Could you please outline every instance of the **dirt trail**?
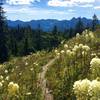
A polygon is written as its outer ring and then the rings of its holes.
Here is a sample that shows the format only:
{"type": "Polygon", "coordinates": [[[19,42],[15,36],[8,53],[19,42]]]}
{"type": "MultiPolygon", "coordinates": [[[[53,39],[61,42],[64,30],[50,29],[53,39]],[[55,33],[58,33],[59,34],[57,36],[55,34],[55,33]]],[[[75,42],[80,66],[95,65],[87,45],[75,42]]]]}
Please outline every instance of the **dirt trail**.
{"type": "Polygon", "coordinates": [[[40,85],[42,88],[43,94],[45,99],[43,100],[53,100],[53,96],[50,92],[50,91],[46,85],[47,82],[45,76],[49,66],[51,66],[58,58],[57,57],[49,61],[46,65],[42,67],[43,69],[43,71],[39,74],[40,80],[40,85]]]}

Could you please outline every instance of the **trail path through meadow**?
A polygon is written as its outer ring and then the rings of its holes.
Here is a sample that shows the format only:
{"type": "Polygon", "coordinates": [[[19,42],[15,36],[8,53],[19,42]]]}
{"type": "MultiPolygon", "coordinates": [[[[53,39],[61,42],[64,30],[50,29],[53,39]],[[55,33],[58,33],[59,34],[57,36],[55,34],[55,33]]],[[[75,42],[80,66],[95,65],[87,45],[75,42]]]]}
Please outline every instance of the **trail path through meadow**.
{"type": "Polygon", "coordinates": [[[44,100],[53,100],[53,95],[51,94],[49,89],[46,84],[47,84],[47,81],[45,77],[47,71],[49,66],[51,66],[58,58],[56,56],[55,58],[49,61],[46,65],[42,67],[43,69],[44,70],[40,73],[39,77],[40,75],[40,85],[42,88],[43,93],[44,97],[44,100]]]}

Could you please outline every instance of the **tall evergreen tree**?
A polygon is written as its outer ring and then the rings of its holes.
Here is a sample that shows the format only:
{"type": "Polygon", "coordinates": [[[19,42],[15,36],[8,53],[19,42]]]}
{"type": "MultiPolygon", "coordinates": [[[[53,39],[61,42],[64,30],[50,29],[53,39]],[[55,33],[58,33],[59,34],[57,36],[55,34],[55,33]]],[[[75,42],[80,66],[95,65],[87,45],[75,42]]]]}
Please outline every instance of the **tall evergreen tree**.
{"type": "Polygon", "coordinates": [[[10,33],[10,38],[9,36],[10,40],[10,46],[9,47],[12,55],[17,56],[18,52],[18,49],[17,42],[13,34],[14,33],[10,33]]]}
{"type": "Polygon", "coordinates": [[[99,23],[97,16],[95,14],[93,15],[92,26],[92,30],[95,31],[97,26],[99,23]]]}
{"type": "Polygon", "coordinates": [[[53,30],[52,31],[53,37],[51,41],[51,46],[56,47],[58,46],[59,42],[58,35],[58,31],[57,26],[54,26],[53,30]]]}
{"type": "Polygon", "coordinates": [[[82,22],[81,18],[79,18],[77,23],[76,24],[75,29],[75,33],[80,33],[81,34],[83,32],[84,28],[83,22],[82,22]]]}
{"type": "Polygon", "coordinates": [[[56,25],[55,25],[52,31],[53,35],[57,35],[58,34],[58,30],[56,25]]]}
{"type": "Polygon", "coordinates": [[[26,37],[24,42],[23,49],[23,55],[28,55],[29,53],[29,46],[28,39],[26,37]]]}
{"type": "Polygon", "coordinates": [[[36,50],[41,50],[42,48],[42,31],[40,25],[41,24],[39,24],[35,34],[35,39],[36,47],[35,45],[36,50]]]}
{"type": "Polygon", "coordinates": [[[0,63],[4,63],[3,62],[8,60],[8,53],[7,42],[5,29],[6,25],[6,19],[4,15],[5,12],[4,11],[2,5],[3,5],[3,1],[4,0],[0,1],[0,63]]]}

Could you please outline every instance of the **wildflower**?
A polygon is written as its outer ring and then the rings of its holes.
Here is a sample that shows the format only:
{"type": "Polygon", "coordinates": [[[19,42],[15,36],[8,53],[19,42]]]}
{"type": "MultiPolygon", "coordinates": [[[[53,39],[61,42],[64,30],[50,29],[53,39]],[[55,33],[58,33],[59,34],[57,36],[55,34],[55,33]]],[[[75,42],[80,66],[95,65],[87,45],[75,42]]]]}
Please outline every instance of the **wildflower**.
{"type": "Polygon", "coordinates": [[[83,79],[85,80],[80,80],[75,82],[73,86],[74,93],[76,94],[77,99],[80,98],[80,100],[82,100],[84,97],[84,100],[85,100],[86,97],[87,99],[88,94],[88,90],[90,85],[90,81],[87,79],[83,79]]]}
{"type": "Polygon", "coordinates": [[[78,33],[77,32],[76,37],[79,37],[81,35],[78,33]]]}
{"type": "Polygon", "coordinates": [[[0,69],[2,66],[3,65],[0,65],[0,69]]]}
{"type": "Polygon", "coordinates": [[[31,68],[30,67],[30,71],[33,71],[35,69],[31,68]]]}
{"type": "Polygon", "coordinates": [[[90,81],[87,79],[83,79],[85,80],[80,80],[75,82],[73,86],[73,87],[75,94],[79,95],[88,94],[88,89],[90,85],[90,81]],[[81,94],[80,92],[81,90],[81,94]]]}
{"type": "Polygon", "coordinates": [[[4,80],[2,80],[1,83],[4,83],[4,80]]]}
{"type": "Polygon", "coordinates": [[[0,82],[0,89],[3,85],[2,82],[0,82]]]}
{"type": "Polygon", "coordinates": [[[36,63],[36,66],[38,66],[38,63],[36,63]]]}
{"type": "Polygon", "coordinates": [[[17,69],[19,66],[16,66],[17,69]]]}
{"type": "Polygon", "coordinates": [[[89,39],[89,35],[87,34],[85,34],[85,38],[87,42],[89,39]]]}
{"type": "Polygon", "coordinates": [[[79,48],[82,48],[83,46],[83,44],[79,44],[79,48]]]}
{"type": "Polygon", "coordinates": [[[71,53],[71,50],[67,50],[66,53],[68,55],[72,54],[71,53]]]}
{"type": "Polygon", "coordinates": [[[82,51],[82,55],[84,56],[88,54],[87,53],[86,51],[82,51]]]}
{"type": "Polygon", "coordinates": [[[86,45],[85,44],[82,48],[84,49],[82,50],[89,51],[90,49],[90,47],[86,45]]]}
{"type": "Polygon", "coordinates": [[[20,75],[22,75],[21,71],[19,74],[20,75]]]}
{"type": "Polygon", "coordinates": [[[70,56],[75,56],[75,52],[71,51],[70,54],[70,56]]]}
{"type": "Polygon", "coordinates": [[[10,82],[8,85],[8,91],[10,95],[16,95],[18,93],[19,89],[19,85],[13,82],[10,82]]]}
{"type": "Polygon", "coordinates": [[[55,54],[58,56],[60,56],[60,53],[55,54]]]}
{"type": "Polygon", "coordinates": [[[94,37],[94,36],[93,32],[89,32],[89,36],[92,40],[94,37]]]}
{"type": "Polygon", "coordinates": [[[61,41],[61,44],[65,43],[64,42],[64,41],[65,40],[61,41]]]}
{"type": "Polygon", "coordinates": [[[27,93],[25,94],[27,95],[31,95],[33,93],[29,92],[27,93]]]}
{"type": "Polygon", "coordinates": [[[11,72],[14,72],[14,68],[13,68],[11,72]]]}
{"type": "Polygon", "coordinates": [[[8,70],[3,71],[5,72],[6,75],[8,72],[8,70]]]}
{"type": "Polygon", "coordinates": [[[67,49],[68,47],[67,43],[66,45],[65,43],[64,48],[67,49]]]}
{"type": "Polygon", "coordinates": [[[78,44],[77,46],[76,44],[73,49],[74,52],[76,52],[79,48],[78,44]]]}
{"type": "Polygon", "coordinates": [[[96,53],[92,53],[91,56],[95,56],[96,58],[96,53]]]}
{"type": "Polygon", "coordinates": [[[100,99],[100,81],[95,80],[94,79],[91,83],[88,91],[90,96],[91,96],[91,100],[94,100],[93,98],[95,98],[95,100],[100,100],[98,99],[100,99]]]}
{"type": "Polygon", "coordinates": [[[0,80],[4,79],[3,78],[2,74],[1,76],[0,74],[0,80]]]}
{"type": "Polygon", "coordinates": [[[28,63],[28,62],[26,62],[25,64],[27,67],[28,63]]]}
{"type": "Polygon", "coordinates": [[[38,63],[35,62],[34,65],[38,66],[38,63]]]}
{"type": "Polygon", "coordinates": [[[100,76],[100,59],[96,57],[92,59],[90,63],[90,67],[93,74],[93,75],[97,77],[98,76],[100,76]]]}
{"type": "Polygon", "coordinates": [[[58,53],[58,50],[55,50],[55,53],[58,53]]]}
{"type": "Polygon", "coordinates": [[[61,54],[64,54],[66,52],[63,50],[61,50],[61,54]]]}
{"type": "Polygon", "coordinates": [[[90,63],[92,69],[93,68],[97,68],[95,67],[100,68],[100,59],[96,57],[92,59],[90,63]]]}
{"type": "Polygon", "coordinates": [[[9,76],[8,75],[5,79],[5,80],[9,80],[9,76]]]}

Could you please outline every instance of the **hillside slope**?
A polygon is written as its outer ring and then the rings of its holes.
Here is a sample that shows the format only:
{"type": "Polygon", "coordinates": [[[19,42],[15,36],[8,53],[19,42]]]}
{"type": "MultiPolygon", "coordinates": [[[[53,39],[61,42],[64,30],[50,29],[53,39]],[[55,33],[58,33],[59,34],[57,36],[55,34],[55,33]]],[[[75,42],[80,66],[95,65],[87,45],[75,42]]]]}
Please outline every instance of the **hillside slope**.
{"type": "Polygon", "coordinates": [[[76,100],[76,98],[73,91],[73,86],[74,82],[78,80],[87,78],[91,80],[97,78],[97,75],[91,75],[90,64],[92,58],[96,57],[100,57],[100,32],[96,32],[94,33],[90,31],[87,30],[82,33],[82,35],[77,34],[76,37],[73,38],[68,41],[62,41],[58,48],[55,49],[50,52],[49,53],[45,51],[37,52],[36,54],[32,54],[25,57],[21,57],[12,59],[11,61],[7,62],[2,65],[0,65],[0,100],[76,100]]]}

